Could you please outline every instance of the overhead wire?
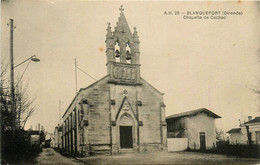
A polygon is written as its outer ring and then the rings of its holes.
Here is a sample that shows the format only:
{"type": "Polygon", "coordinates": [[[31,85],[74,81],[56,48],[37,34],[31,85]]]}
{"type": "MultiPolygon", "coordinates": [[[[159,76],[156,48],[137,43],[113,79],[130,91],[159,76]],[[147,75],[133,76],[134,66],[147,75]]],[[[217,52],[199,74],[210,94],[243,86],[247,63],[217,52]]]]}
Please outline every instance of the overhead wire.
{"type": "Polygon", "coordinates": [[[82,72],[90,77],[96,81],[98,80],[96,79],[83,70],[81,69],[77,66],[76,65],[77,69],[78,69],[82,72]]]}

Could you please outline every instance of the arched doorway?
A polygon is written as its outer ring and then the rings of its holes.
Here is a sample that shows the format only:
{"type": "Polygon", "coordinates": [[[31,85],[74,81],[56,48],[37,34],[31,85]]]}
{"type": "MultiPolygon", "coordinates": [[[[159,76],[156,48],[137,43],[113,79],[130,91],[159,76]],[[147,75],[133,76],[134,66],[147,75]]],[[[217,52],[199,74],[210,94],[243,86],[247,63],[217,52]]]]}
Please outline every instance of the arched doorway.
{"type": "Polygon", "coordinates": [[[134,138],[135,127],[134,126],[134,121],[131,115],[126,112],[122,114],[119,120],[119,133],[120,139],[119,137],[120,143],[120,148],[122,149],[133,148],[134,138]]]}

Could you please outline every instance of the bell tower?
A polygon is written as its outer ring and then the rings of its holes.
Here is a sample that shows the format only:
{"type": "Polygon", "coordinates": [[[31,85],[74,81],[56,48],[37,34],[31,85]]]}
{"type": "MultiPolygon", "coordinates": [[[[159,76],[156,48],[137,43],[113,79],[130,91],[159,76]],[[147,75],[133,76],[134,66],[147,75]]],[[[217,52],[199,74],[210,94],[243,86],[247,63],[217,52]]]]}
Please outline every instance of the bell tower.
{"type": "Polygon", "coordinates": [[[140,59],[139,61],[140,55],[139,46],[140,42],[139,41],[139,37],[136,28],[134,28],[134,32],[132,34],[126,19],[123,12],[124,10],[122,4],[119,9],[120,11],[120,16],[118,19],[117,25],[112,33],[110,23],[108,23],[106,39],[105,43],[106,43],[107,68],[107,72],[110,76],[110,83],[123,84],[140,84],[140,59]]]}

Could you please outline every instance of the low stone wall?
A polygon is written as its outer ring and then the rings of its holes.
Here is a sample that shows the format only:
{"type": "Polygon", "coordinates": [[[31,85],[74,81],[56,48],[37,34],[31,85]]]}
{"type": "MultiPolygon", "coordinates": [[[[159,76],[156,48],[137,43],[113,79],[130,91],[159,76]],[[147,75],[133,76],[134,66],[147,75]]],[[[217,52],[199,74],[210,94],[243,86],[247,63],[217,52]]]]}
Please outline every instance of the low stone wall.
{"type": "Polygon", "coordinates": [[[186,138],[167,138],[168,152],[175,151],[183,151],[187,149],[188,145],[188,139],[186,138]]]}
{"type": "Polygon", "coordinates": [[[161,143],[143,143],[145,144],[141,144],[140,148],[140,152],[152,152],[163,151],[163,147],[161,143]]]}

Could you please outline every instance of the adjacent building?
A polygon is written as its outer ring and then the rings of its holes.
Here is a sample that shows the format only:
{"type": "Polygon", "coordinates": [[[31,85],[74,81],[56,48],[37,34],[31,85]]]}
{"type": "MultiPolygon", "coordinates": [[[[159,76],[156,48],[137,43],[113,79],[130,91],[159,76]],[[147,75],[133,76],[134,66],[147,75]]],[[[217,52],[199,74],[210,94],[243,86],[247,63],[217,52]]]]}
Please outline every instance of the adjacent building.
{"type": "Polygon", "coordinates": [[[54,134],[54,139],[53,137],[54,141],[53,147],[56,148],[61,148],[62,146],[62,139],[61,141],[62,135],[62,128],[59,124],[55,127],[54,134]]]}
{"type": "Polygon", "coordinates": [[[249,137],[249,138],[253,144],[260,144],[260,117],[255,117],[255,118],[244,123],[240,125],[241,129],[241,137],[242,143],[246,144],[247,142],[248,144],[248,135],[249,137]]]}
{"type": "Polygon", "coordinates": [[[238,144],[242,143],[241,138],[241,128],[234,128],[230,130],[226,133],[229,133],[230,134],[229,141],[230,144],[238,144]]]}
{"type": "Polygon", "coordinates": [[[234,129],[234,128],[226,132],[230,134],[230,143],[233,144],[249,144],[249,142],[250,140],[252,144],[260,144],[260,117],[255,117],[253,120],[251,116],[249,116],[248,121],[241,124],[240,123],[240,128],[234,129]]]}
{"type": "Polygon", "coordinates": [[[32,125],[29,127],[31,128],[26,131],[26,135],[25,136],[28,143],[29,148],[32,150],[40,150],[38,149],[42,148],[45,138],[45,132],[43,126],[42,126],[38,123],[35,128],[35,129],[34,131],[32,125]]]}
{"type": "Polygon", "coordinates": [[[30,147],[33,146],[40,146],[41,144],[41,140],[42,132],[37,130],[29,130],[28,132],[27,130],[28,136],[28,143],[30,147]]]}
{"type": "Polygon", "coordinates": [[[140,61],[139,39],[136,28],[131,32],[121,6],[121,13],[114,31],[112,31],[109,23],[107,29],[106,42],[107,71],[107,75],[86,88],[81,88],[77,93],[66,111],[62,117],[63,122],[62,127],[62,147],[67,152],[78,153],[85,155],[99,153],[113,153],[133,151],[163,151],[167,149],[166,135],[165,106],[163,99],[163,94],[146,81],[140,76],[140,70],[141,66],[140,61]]]}
{"type": "Polygon", "coordinates": [[[221,117],[209,110],[205,108],[200,108],[202,109],[198,109],[168,116],[166,119],[167,125],[167,134],[168,138],[187,138],[188,142],[187,146],[191,149],[207,149],[212,148],[216,146],[216,134],[215,119],[220,118],[222,118],[221,117]]]}

